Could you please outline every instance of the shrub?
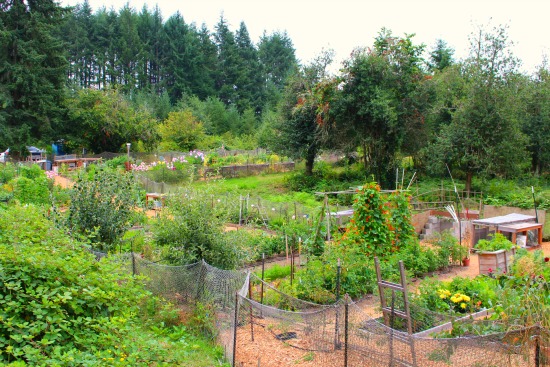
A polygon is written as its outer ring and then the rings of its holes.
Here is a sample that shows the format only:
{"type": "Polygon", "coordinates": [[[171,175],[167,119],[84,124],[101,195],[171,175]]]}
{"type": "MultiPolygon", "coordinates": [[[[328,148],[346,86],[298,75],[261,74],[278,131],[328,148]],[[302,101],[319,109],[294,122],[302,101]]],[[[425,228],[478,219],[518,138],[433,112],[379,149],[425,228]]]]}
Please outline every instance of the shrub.
{"type": "Polygon", "coordinates": [[[122,173],[101,167],[87,173],[81,172],[73,188],[69,210],[68,222],[70,226],[83,235],[88,235],[96,230],[100,244],[101,250],[110,250],[114,243],[121,238],[124,233],[131,225],[131,220],[134,216],[134,208],[139,191],[135,178],[131,173],[122,173]]]}
{"type": "Polygon", "coordinates": [[[491,252],[501,250],[509,250],[517,246],[507,239],[503,234],[499,233],[495,233],[490,240],[483,239],[478,241],[474,248],[479,251],[486,251],[491,252]]]}
{"type": "Polygon", "coordinates": [[[73,240],[46,220],[42,209],[29,205],[25,207],[14,206],[0,212],[0,310],[0,365],[23,366],[125,366],[177,365],[211,366],[222,357],[222,350],[190,334],[179,324],[179,310],[165,301],[153,296],[144,289],[140,279],[121,273],[121,269],[128,271],[115,259],[104,258],[100,262],[79,243],[73,240]]]}
{"type": "Polygon", "coordinates": [[[4,164],[0,164],[0,184],[4,184],[12,180],[16,175],[16,169],[14,165],[10,163],[6,163],[4,164]]]}
{"type": "Polygon", "coordinates": [[[166,260],[173,264],[183,264],[192,263],[203,259],[212,265],[226,269],[233,269],[240,263],[236,244],[228,242],[223,234],[223,228],[227,219],[227,207],[223,206],[223,201],[215,205],[208,189],[196,190],[183,189],[167,199],[167,206],[156,223],[154,223],[152,229],[155,242],[165,248],[166,260]]]}
{"type": "Polygon", "coordinates": [[[26,208],[17,207],[0,213],[0,257],[1,271],[0,293],[6,296],[0,298],[0,307],[3,311],[0,327],[0,362],[24,361],[31,365],[54,365],[56,361],[64,364],[85,365],[96,359],[95,351],[104,349],[128,331],[129,320],[135,312],[140,299],[148,295],[140,286],[129,277],[120,273],[118,264],[106,261],[97,264],[92,254],[51,225],[37,208],[30,206],[26,208]]]}

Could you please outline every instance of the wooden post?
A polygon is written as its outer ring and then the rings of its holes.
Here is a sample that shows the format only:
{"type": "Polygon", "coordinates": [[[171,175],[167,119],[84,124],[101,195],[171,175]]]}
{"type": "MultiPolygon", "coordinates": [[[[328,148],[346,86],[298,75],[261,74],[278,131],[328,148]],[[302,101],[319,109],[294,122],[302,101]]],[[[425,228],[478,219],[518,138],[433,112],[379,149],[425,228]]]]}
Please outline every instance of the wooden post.
{"type": "Polygon", "coordinates": [[[326,194],[325,197],[325,202],[326,202],[325,206],[327,209],[327,240],[330,241],[331,239],[330,219],[331,215],[330,212],[330,208],[328,202],[328,194],[326,194]]]}
{"type": "Polygon", "coordinates": [[[289,259],[288,253],[289,255],[288,241],[288,237],[286,233],[285,234],[285,242],[286,256],[287,263],[289,259]]]}

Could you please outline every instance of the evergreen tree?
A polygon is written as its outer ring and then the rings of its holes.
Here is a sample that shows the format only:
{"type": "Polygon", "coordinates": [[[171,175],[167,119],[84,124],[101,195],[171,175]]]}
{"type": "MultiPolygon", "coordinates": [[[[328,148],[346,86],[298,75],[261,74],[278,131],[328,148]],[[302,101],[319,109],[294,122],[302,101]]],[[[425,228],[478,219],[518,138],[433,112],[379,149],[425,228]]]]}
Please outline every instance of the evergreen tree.
{"type": "Polygon", "coordinates": [[[264,32],[259,43],[258,49],[260,61],[265,71],[265,79],[268,84],[268,88],[273,88],[277,91],[281,91],[284,87],[286,80],[296,69],[298,65],[293,44],[290,38],[286,32],[278,32],[268,35],[264,32]]]}
{"type": "Polygon", "coordinates": [[[240,91],[238,83],[242,70],[240,70],[242,64],[238,49],[236,44],[234,35],[229,29],[226,21],[222,15],[218,23],[215,27],[216,31],[214,35],[214,38],[218,53],[218,60],[219,74],[217,75],[216,86],[218,98],[227,105],[235,105],[238,103],[240,91]]]}
{"type": "Polygon", "coordinates": [[[5,127],[20,151],[30,138],[48,142],[55,137],[55,127],[61,123],[64,88],[66,80],[67,62],[65,55],[65,46],[60,37],[60,29],[66,9],[59,6],[57,2],[48,0],[27,2],[16,0],[2,2],[0,8],[0,77],[2,104],[2,115],[5,127]]]}
{"type": "Polygon", "coordinates": [[[202,100],[206,99],[209,96],[213,96],[216,94],[215,81],[218,80],[218,73],[219,73],[217,57],[217,48],[213,41],[212,41],[210,32],[204,23],[198,31],[198,45],[196,63],[201,66],[200,72],[195,79],[195,94],[202,100]]]}
{"type": "Polygon", "coordinates": [[[521,127],[522,131],[529,139],[528,147],[531,157],[531,165],[532,171],[536,174],[540,174],[546,171],[550,168],[550,70],[547,65],[541,65],[537,71],[533,80],[528,81],[526,92],[522,95],[526,109],[525,114],[522,119],[522,123],[521,127]]]}
{"type": "Polygon", "coordinates": [[[454,63],[453,58],[454,50],[448,46],[446,42],[440,39],[438,39],[434,48],[430,54],[430,59],[428,65],[429,70],[433,72],[437,70],[440,71],[450,66],[454,63]]]}
{"type": "Polygon", "coordinates": [[[129,92],[133,91],[137,86],[137,74],[140,55],[142,51],[141,41],[138,32],[138,16],[135,10],[127,4],[121,9],[118,19],[118,23],[117,56],[117,68],[121,77],[119,82],[123,85],[124,91],[129,92]]]}
{"type": "Polygon", "coordinates": [[[259,61],[258,52],[250,39],[248,31],[244,22],[241,22],[239,30],[237,31],[235,39],[240,57],[241,65],[241,72],[236,82],[239,98],[237,106],[241,113],[250,107],[258,113],[260,113],[263,107],[263,97],[265,85],[264,84],[262,67],[259,61]]]}
{"type": "Polygon", "coordinates": [[[95,64],[94,57],[94,49],[90,37],[93,30],[93,25],[92,10],[87,0],[81,4],[77,5],[72,12],[68,14],[64,23],[63,28],[62,36],[67,45],[69,66],[68,73],[69,83],[86,88],[91,86],[94,75],[93,69],[95,64]]]}

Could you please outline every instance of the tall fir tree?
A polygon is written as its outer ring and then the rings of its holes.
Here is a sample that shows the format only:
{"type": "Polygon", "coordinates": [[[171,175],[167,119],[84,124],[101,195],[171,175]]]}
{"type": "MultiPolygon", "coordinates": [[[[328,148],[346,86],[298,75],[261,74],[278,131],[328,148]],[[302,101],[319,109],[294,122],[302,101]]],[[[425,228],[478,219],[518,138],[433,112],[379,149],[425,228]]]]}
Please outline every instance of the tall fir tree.
{"type": "Polygon", "coordinates": [[[29,143],[31,138],[48,142],[55,137],[55,129],[62,121],[62,106],[67,67],[64,44],[60,38],[60,29],[66,9],[59,6],[56,1],[28,1],[15,0],[3,2],[0,6],[0,83],[3,87],[2,115],[7,132],[6,136],[11,137],[12,141],[4,142],[16,147],[23,153],[25,144],[29,143]]]}

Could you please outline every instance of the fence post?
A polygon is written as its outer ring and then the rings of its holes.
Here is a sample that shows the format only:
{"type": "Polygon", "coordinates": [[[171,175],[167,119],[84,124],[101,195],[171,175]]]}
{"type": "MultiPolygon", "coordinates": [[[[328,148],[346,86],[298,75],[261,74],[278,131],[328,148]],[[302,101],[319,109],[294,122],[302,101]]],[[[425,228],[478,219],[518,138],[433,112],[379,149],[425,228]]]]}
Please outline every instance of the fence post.
{"type": "MultiPolygon", "coordinates": [[[[254,342],[254,337],[253,318],[253,309],[252,302],[250,302],[250,311],[249,315],[250,319],[251,341],[254,342]]],[[[248,297],[251,301],[253,299],[252,292],[252,283],[249,279],[248,288],[248,297]]]]}
{"type": "Polygon", "coordinates": [[[390,319],[389,348],[390,362],[390,366],[394,366],[394,332],[395,310],[395,290],[392,289],[392,297],[391,308],[390,319]]]}
{"type": "Polygon", "coordinates": [[[540,361],[540,329],[538,326],[536,327],[537,333],[535,336],[535,367],[539,367],[541,366],[540,361]]]}
{"type": "Polygon", "coordinates": [[[293,243],[291,243],[290,248],[291,259],[290,264],[290,283],[291,287],[293,285],[294,273],[294,256],[293,247],[293,243]]]}
{"type": "Polygon", "coordinates": [[[234,323],[233,344],[232,363],[232,367],[236,367],[236,352],[237,346],[236,348],[237,336],[237,332],[238,312],[238,298],[239,296],[237,291],[235,294],[235,302],[234,323]]]}
{"type": "Polygon", "coordinates": [[[135,276],[136,274],[136,269],[135,258],[134,253],[132,248],[131,254],[132,262],[132,275],[135,276]]]}
{"type": "Polygon", "coordinates": [[[261,278],[262,282],[261,283],[261,291],[260,304],[264,305],[263,304],[264,290],[264,282],[265,264],[265,253],[262,253],[262,267],[261,278]]]}
{"type": "Polygon", "coordinates": [[[198,284],[196,297],[195,302],[199,301],[201,296],[204,292],[204,287],[206,272],[205,262],[202,258],[199,273],[198,284]]]}
{"type": "Polygon", "coordinates": [[[345,317],[344,321],[345,321],[344,325],[345,329],[344,332],[345,332],[344,339],[344,367],[348,367],[348,351],[349,329],[349,299],[347,294],[346,293],[345,300],[345,317]]]}
{"type": "MultiPolygon", "coordinates": [[[[335,321],[335,335],[334,340],[335,350],[339,350],[341,348],[339,332],[339,317],[338,304],[336,308],[335,321]]],[[[340,298],[340,276],[341,266],[340,259],[338,259],[337,269],[336,290],[336,304],[337,304],[340,298]]]]}

